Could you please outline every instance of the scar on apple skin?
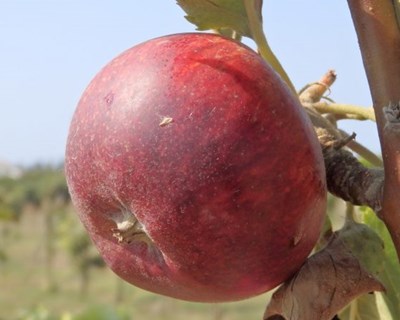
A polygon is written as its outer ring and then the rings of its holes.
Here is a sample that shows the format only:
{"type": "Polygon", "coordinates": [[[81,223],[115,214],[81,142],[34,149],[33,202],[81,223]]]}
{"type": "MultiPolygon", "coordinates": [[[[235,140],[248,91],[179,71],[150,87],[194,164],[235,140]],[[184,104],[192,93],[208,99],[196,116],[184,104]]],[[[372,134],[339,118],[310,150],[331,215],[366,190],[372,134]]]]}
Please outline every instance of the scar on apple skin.
{"type": "Polygon", "coordinates": [[[172,123],[173,122],[173,118],[169,117],[163,117],[160,123],[159,124],[160,127],[164,127],[172,123]]]}
{"type": "Polygon", "coordinates": [[[299,234],[296,234],[292,239],[292,245],[293,247],[297,246],[300,242],[302,238],[303,237],[299,234]]]}
{"type": "Polygon", "coordinates": [[[115,223],[117,227],[111,229],[113,237],[117,239],[118,243],[122,244],[124,243],[128,244],[134,241],[140,241],[151,245],[152,241],[151,240],[145,231],[143,226],[136,218],[133,213],[123,208],[121,211],[113,215],[112,219],[115,223]]]}

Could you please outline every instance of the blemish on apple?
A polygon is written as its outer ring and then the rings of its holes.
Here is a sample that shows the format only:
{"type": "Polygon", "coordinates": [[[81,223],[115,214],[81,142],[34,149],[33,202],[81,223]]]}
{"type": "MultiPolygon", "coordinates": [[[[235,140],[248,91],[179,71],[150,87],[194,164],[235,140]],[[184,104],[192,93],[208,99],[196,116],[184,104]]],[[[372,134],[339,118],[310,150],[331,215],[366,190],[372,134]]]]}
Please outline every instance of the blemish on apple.
{"type": "Polygon", "coordinates": [[[174,122],[173,118],[164,116],[159,124],[160,127],[164,127],[169,125],[174,122]]]}
{"type": "Polygon", "coordinates": [[[104,98],[104,100],[109,107],[111,106],[114,100],[114,94],[111,92],[109,92],[104,98]]]}

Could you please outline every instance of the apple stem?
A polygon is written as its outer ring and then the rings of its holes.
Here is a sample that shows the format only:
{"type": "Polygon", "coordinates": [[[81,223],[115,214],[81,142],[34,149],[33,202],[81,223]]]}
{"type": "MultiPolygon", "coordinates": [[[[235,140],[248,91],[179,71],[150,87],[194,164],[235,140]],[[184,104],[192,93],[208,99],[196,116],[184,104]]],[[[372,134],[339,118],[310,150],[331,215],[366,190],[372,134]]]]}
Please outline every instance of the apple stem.
{"type": "Polygon", "coordinates": [[[261,11],[261,5],[257,5],[258,0],[243,0],[247,15],[248,18],[250,31],[253,39],[257,45],[259,53],[263,58],[267,62],[268,62],[287,84],[294,94],[296,92],[295,88],[286,72],[275,55],[274,54],[269,45],[264,32],[263,29],[261,11]]]}

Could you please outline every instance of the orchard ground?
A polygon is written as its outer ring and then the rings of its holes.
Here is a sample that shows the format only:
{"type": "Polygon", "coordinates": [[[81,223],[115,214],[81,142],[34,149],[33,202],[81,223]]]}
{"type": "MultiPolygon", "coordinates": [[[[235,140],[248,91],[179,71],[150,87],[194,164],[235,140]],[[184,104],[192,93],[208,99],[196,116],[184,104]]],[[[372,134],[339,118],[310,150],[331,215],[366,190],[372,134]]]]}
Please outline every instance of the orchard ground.
{"type": "MultiPolygon", "coordinates": [[[[143,320],[152,319],[178,320],[189,319],[193,320],[204,319],[218,320],[253,319],[259,319],[268,299],[268,294],[263,295],[236,303],[210,304],[191,303],[168,298],[147,292],[125,283],[117,277],[107,268],[93,268],[90,272],[90,281],[88,292],[84,295],[80,294],[80,280],[77,269],[72,263],[67,253],[56,244],[57,251],[53,265],[54,287],[49,289],[46,267],[45,246],[45,215],[39,211],[29,211],[24,213],[18,223],[0,223],[2,248],[6,244],[7,260],[0,260],[0,320],[7,320],[37,319],[46,320],[75,320],[74,316],[83,313],[89,309],[100,309],[106,320],[139,319],[143,320]],[[126,317],[117,318],[113,315],[116,310],[123,313],[126,317]],[[26,316],[36,314],[35,318],[26,316]],[[42,313],[42,317],[37,316],[42,313]]],[[[71,215],[75,220],[77,228],[80,224],[71,208],[71,215]]],[[[89,316],[81,319],[97,319],[89,316]]]]}

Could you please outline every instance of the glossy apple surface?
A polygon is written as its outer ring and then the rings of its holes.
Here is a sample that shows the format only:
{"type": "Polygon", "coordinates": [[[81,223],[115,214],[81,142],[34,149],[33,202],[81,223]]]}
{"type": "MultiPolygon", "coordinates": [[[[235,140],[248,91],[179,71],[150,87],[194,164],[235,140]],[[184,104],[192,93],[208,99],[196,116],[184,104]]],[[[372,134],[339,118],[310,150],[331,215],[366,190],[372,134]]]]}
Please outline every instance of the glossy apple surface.
{"type": "Polygon", "coordinates": [[[131,48],[110,62],[92,81],[81,98],[71,123],[66,152],[66,175],[73,202],[86,229],[106,262],[115,273],[132,284],[157,293],[191,301],[227,301],[243,299],[262,293],[278,285],[294,273],[305,260],[319,237],[326,204],[325,174],[320,147],[307,117],[296,99],[273,71],[254,51],[243,45],[216,35],[206,34],[179,34],[154,39],[131,48]]]}

